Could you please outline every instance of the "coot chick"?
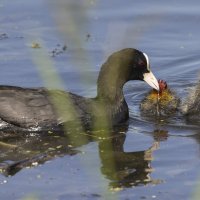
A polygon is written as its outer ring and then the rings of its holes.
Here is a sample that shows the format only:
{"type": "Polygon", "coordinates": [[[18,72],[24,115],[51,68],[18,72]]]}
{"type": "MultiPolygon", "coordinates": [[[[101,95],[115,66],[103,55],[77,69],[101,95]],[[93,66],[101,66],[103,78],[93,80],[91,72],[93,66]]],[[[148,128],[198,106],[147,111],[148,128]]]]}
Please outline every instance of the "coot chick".
{"type": "Polygon", "coordinates": [[[97,83],[97,96],[94,98],[86,98],[72,93],[59,90],[50,90],[43,88],[24,88],[12,86],[0,86],[0,114],[1,124],[5,124],[10,126],[15,129],[16,127],[27,130],[31,130],[37,128],[44,130],[59,126],[71,124],[76,121],[80,122],[81,126],[90,128],[96,126],[96,123],[101,126],[101,122],[106,122],[111,127],[121,124],[126,122],[129,117],[129,110],[123,94],[123,87],[125,83],[131,80],[143,80],[145,81],[156,90],[159,90],[159,86],[156,78],[150,70],[150,63],[147,55],[138,50],[129,48],[118,51],[112,54],[102,66],[99,75],[97,83]]]}
{"type": "Polygon", "coordinates": [[[194,123],[198,123],[199,125],[200,119],[200,81],[199,81],[196,86],[191,89],[188,96],[183,102],[181,106],[181,112],[183,113],[187,120],[188,120],[194,123]]]}
{"type": "Polygon", "coordinates": [[[158,80],[159,87],[160,89],[158,93],[158,91],[154,89],[150,91],[147,95],[142,101],[140,105],[140,107],[142,114],[149,115],[157,115],[168,116],[175,113],[178,109],[180,103],[180,99],[176,96],[175,92],[171,91],[166,82],[162,80],[158,80]]]}

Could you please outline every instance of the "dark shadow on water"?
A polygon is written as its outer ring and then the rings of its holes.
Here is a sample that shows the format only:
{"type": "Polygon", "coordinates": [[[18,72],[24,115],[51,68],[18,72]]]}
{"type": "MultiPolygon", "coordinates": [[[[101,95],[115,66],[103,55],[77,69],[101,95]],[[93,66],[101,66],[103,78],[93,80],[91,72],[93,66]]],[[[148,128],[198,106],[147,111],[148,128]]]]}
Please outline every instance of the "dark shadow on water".
{"type": "Polygon", "coordinates": [[[152,133],[152,137],[154,137],[154,142],[149,148],[143,151],[127,152],[124,151],[124,144],[126,136],[127,127],[124,127],[110,133],[109,137],[106,138],[103,131],[95,132],[90,132],[84,133],[84,138],[88,137],[82,141],[83,133],[76,134],[75,141],[71,141],[72,137],[57,135],[43,135],[43,136],[35,134],[34,136],[28,135],[10,135],[8,134],[1,138],[0,147],[0,167],[1,173],[5,176],[13,176],[24,168],[31,167],[35,167],[38,165],[45,164],[46,161],[52,160],[57,157],[67,156],[72,156],[81,152],[77,150],[77,147],[87,144],[92,141],[98,142],[98,150],[101,163],[100,170],[103,176],[105,176],[109,181],[109,188],[123,188],[144,185],[151,183],[158,184],[162,182],[162,180],[157,179],[152,179],[150,175],[153,170],[151,164],[153,157],[152,152],[159,148],[159,142],[167,139],[167,132],[157,130],[152,133]],[[76,143],[77,140],[82,142],[76,143]]]}
{"type": "Polygon", "coordinates": [[[22,169],[26,167],[32,167],[40,164],[44,164],[46,161],[51,160],[56,157],[61,157],[65,155],[76,155],[79,151],[74,149],[71,144],[67,138],[60,136],[51,135],[47,136],[48,135],[42,136],[37,135],[33,134],[35,135],[30,135],[26,136],[22,135],[16,135],[14,136],[10,135],[2,139],[1,138],[0,147],[1,151],[0,156],[0,168],[2,173],[6,176],[13,176],[22,169]]]}

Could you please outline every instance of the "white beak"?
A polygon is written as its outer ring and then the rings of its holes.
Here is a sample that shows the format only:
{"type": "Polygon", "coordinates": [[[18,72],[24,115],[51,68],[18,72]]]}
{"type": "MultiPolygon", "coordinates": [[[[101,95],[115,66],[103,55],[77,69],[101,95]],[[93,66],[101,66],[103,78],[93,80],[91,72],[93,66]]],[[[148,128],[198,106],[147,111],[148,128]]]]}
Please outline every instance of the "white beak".
{"type": "Polygon", "coordinates": [[[146,82],[152,87],[158,91],[159,91],[159,85],[157,80],[151,71],[148,73],[144,73],[143,77],[144,75],[144,79],[142,79],[146,82]]]}

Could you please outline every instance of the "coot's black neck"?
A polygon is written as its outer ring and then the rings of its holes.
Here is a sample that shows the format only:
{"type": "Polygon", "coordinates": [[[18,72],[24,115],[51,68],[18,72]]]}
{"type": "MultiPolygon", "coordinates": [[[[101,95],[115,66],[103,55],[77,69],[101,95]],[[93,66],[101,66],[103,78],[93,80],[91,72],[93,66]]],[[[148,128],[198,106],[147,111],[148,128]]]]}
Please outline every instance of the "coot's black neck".
{"type": "Polygon", "coordinates": [[[118,52],[116,53],[115,53],[111,56],[108,59],[102,66],[101,71],[100,71],[97,83],[97,97],[100,99],[104,99],[112,103],[113,103],[124,100],[123,91],[123,87],[126,82],[130,80],[131,68],[131,67],[128,62],[125,56],[120,56],[118,52]]]}
{"type": "Polygon", "coordinates": [[[131,66],[126,63],[127,59],[123,57],[121,57],[116,53],[109,57],[106,63],[104,63],[99,74],[98,80],[97,83],[97,99],[103,102],[104,103],[107,110],[105,111],[112,115],[112,120],[117,123],[121,121],[126,121],[124,120],[128,118],[128,107],[123,94],[123,87],[126,82],[130,80],[131,68],[131,66]]]}

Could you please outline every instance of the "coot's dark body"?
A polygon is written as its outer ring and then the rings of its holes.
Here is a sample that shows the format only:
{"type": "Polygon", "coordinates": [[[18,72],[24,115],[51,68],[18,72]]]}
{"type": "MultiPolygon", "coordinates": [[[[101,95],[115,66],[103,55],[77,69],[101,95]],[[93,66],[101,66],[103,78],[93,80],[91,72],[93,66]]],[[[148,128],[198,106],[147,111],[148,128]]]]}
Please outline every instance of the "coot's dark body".
{"type": "Polygon", "coordinates": [[[124,49],[111,55],[103,65],[100,72],[97,83],[97,97],[93,98],[86,98],[68,92],[57,90],[48,90],[44,88],[35,88],[35,89],[15,87],[16,86],[0,86],[0,117],[2,124],[6,123],[10,126],[13,126],[27,130],[35,128],[46,129],[63,125],[67,125],[68,123],[75,122],[86,128],[90,127],[105,125],[111,127],[126,122],[129,116],[128,107],[123,94],[123,85],[130,80],[144,80],[157,90],[159,90],[158,82],[150,70],[148,57],[143,53],[137,50],[129,48],[130,49],[124,49]]]}
{"type": "Polygon", "coordinates": [[[81,96],[63,91],[57,90],[48,90],[44,88],[25,88],[10,86],[0,86],[0,106],[1,120],[10,124],[23,128],[31,128],[41,127],[46,128],[55,127],[64,123],[68,123],[75,121],[81,121],[85,125],[91,127],[92,120],[96,120],[101,117],[105,119],[105,111],[106,113],[106,117],[114,122],[112,125],[117,125],[118,123],[126,121],[128,118],[128,108],[124,100],[114,105],[100,99],[96,98],[85,98],[81,96]],[[60,112],[59,108],[63,108],[64,110],[60,112]],[[70,101],[68,105],[67,101],[70,101]],[[120,113],[118,116],[118,111],[120,113]]]}

